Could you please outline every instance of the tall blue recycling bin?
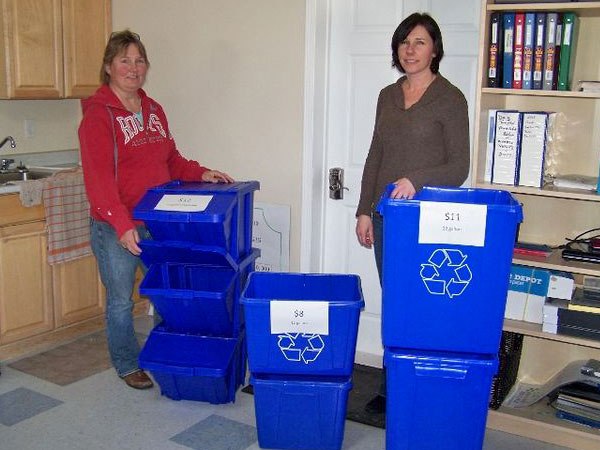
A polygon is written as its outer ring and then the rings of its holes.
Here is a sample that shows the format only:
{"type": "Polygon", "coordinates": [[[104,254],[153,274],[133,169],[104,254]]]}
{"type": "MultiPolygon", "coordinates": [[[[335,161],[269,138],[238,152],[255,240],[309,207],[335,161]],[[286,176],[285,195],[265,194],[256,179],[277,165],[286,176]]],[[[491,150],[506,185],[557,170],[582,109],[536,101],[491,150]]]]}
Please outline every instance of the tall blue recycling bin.
{"type": "Polygon", "coordinates": [[[391,185],[378,207],[384,219],[383,278],[383,346],[444,351],[496,354],[499,347],[514,244],[517,226],[522,220],[522,206],[506,191],[482,189],[425,187],[411,200],[390,199],[391,185]]]}
{"type": "Polygon", "coordinates": [[[165,396],[177,400],[181,399],[222,403],[234,401],[237,388],[244,383],[247,357],[244,326],[239,299],[247,278],[254,268],[259,251],[251,247],[252,235],[253,193],[260,187],[256,181],[225,184],[199,183],[174,181],[148,190],[134,210],[133,218],[144,221],[154,240],[140,242],[142,260],[150,268],[140,286],[140,292],[150,297],[164,321],[152,331],[140,355],[140,367],[150,370],[165,396]]]}
{"type": "Polygon", "coordinates": [[[412,200],[388,198],[394,186],[390,184],[377,209],[384,217],[383,250],[383,323],[384,363],[387,372],[386,445],[387,450],[416,449],[476,450],[482,447],[492,379],[498,367],[497,355],[500,343],[513,249],[518,224],[522,221],[522,209],[509,192],[496,190],[424,187],[412,200]]]}

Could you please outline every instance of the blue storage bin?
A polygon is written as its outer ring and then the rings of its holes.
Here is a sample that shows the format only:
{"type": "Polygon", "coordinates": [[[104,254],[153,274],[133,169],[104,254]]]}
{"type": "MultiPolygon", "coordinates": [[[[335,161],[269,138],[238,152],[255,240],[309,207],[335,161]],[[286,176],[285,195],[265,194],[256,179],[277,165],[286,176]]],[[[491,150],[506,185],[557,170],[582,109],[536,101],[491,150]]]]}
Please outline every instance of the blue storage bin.
{"type": "Polygon", "coordinates": [[[149,371],[160,386],[162,395],[175,400],[190,400],[207,402],[215,404],[234,402],[237,388],[244,383],[246,364],[243,335],[237,338],[218,338],[167,332],[163,327],[158,326],[151,333],[139,357],[139,367],[149,371]]]}
{"type": "MultiPolygon", "coordinates": [[[[228,257],[220,259],[221,252],[194,252],[192,260],[198,264],[160,263],[153,263],[140,285],[140,293],[149,297],[163,320],[163,326],[170,331],[185,333],[201,334],[207,336],[236,337],[244,324],[238,299],[248,276],[254,269],[255,261],[261,252],[255,249],[238,263],[227,267],[228,257]]],[[[150,250],[158,254],[161,249],[169,249],[164,244],[153,241],[141,241],[141,246],[143,250],[142,255],[150,250]]],[[[163,253],[169,255],[171,251],[167,250],[163,253]]]]}
{"type": "Polygon", "coordinates": [[[492,379],[497,370],[498,358],[487,358],[481,355],[473,355],[420,351],[408,351],[385,348],[384,359],[387,370],[386,450],[416,449],[480,450],[483,443],[492,379]]]}
{"type": "MultiPolygon", "coordinates": [[[[168,241],[142,240],[138,244],[142,251],[140,257],[148,268],[154,264],[170,263],[191,264],[196,264],[215,267],[224,267],[238,269],[238,262],[224,249],[220,247],[193,244],[188,241],[168,241]]],[[[252,251],[258,251],[256,248],[252,251]]]]}
{"type": "Polygon", "coordinates": [[[312,274],[292,273],[254,272],[250,276],[241,297],[246,324],[249,365],[252,373],[332,375],[351,375],[353,368],[360,310],[364,305],[359,276],[353,275],[312,274]],[[293,301],[321,301],[328,302],[328,326],[329,334],[295,333],[271,333],[271,302],[276,300],[293,301]]]}
{"type": "Polygon", "coordinates": [[[388,347],[441,350],[471,353],[495,354],[499,346],[517,225],[522,221],[522,207],[509,192],[483,189],[441,188],[425,187],[411,200],[390,199],[392,184],[383,197],[378,209],[384,217],[383,269],[383,344],[388,347]],[[459,208],[472,208],[465,211],[459,208]]]}
{"type": "Polygon", "coordinates": [[[352,387],[351,377],[296,377],[252,374],[250,379],[254,392],[256,420],[259,446],[263,448],[292,449],[339,450],[342,446],[347,405],[348,393],[352,387]]]}
{"type": "Polygon", "coordinates": [[[251,250],[252,238],[253,192],[259,189],[259,183],[255,181],[230,183],[203,183],[174,181],[169,183],[150,189],[134,209],[133,218],[143,220],[154,239],[162,241],[173,240],[178,241],[185,240],[196,244],[221,247],[227,250],[235,261],[251,250]],[[204,211],[194,212],[156,210],[156,206],[165,195],[182,196],[213,196],[204,211]]]}

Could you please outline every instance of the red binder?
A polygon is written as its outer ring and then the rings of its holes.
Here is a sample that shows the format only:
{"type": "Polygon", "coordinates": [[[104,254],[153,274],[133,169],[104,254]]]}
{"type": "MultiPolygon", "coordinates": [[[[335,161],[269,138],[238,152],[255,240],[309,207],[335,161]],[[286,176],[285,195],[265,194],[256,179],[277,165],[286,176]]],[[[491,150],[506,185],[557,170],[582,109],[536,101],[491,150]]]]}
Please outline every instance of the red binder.
{"type": "Polygon", "coordinates": [[[518,89],[522,89],[522,79],[523,61],[524,49],[523,45],[524,41],[524,32],[525,14],[521,12],[517,12],[515,15],[514,46],[513,80],[513,88],[518,89]]]}

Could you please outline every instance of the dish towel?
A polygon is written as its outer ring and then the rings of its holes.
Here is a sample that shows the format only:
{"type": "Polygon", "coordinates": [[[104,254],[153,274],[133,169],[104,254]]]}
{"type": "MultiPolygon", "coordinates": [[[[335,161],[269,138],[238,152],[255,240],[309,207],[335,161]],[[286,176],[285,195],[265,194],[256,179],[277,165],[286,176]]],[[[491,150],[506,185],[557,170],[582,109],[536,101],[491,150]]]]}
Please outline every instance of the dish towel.
{"type": "Polygon", "coordinates": [[[48,264],[57,264],[73,260],[91,254],[90,237],[90,226],[89,203],[86,195],[82,168],[59,172],[45,179],[42,196],[45,212],[48,237],[48,264]]]}

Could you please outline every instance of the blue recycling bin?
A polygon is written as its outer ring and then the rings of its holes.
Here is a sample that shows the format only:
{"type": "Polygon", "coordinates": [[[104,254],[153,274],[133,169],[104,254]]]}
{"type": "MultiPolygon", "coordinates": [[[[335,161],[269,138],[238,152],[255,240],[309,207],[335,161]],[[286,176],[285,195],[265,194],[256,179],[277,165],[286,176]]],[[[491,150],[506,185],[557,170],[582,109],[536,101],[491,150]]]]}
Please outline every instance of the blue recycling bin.
{"type": "Polygon", "coordinates": [[[188,241],[194,244],[220,247],[225,249],[235,261],[251,251],[252,235],[253,195],[259,188],[259,183],[255,181],[228,183],[206,183],[174,181],[149,189],[134,209],[133,217],[138,220],[143,220],[154,239],[161,241],[188,241]]]}
{"type": "Polygon", "coordinates": [[[360,311],[364,305],[360,279],[357,275],[311,274],[296,273],[252,272],[249,277],[240,301],[244,310],[248,347],[249,369],[254,373],[337,376],[351,374],[353,369],[360,311]],[[303,327],[307,317],[302,311],[302,302],[308,303],[307,309],[316,302],[325,307],[318,314],[322,315],[327,329],[323,334],[303,327]],[[272,314],[277,303],[286,303],[294,305],[290,316],[279,318],[272,314]],[[282,324],[285,319],[287,328],[282,324]]]}
{"type": "Polygon", "coordinates": [[[162,395],[175,400],[189,400],[207,402],[214,404],[234,402],[237,389],[245,382],[246,356],[243,333],[235,338],[210,337],[170,332],[159,324],[150,334],[146,343],[139,356],[139,364],[141,368],[149,371],[160,386],[162,395]]]}
{"type": "Polygon", "coordinates": [[[254,392],[257,432],[260,448],[311,450],[340,450],[342,447],[347,406],[348,394],[352,387],[351,377],[330,377],[290,376],[266,374],[253,374],[250,379],[254,392]]]}
{"type": "Polygon", "coordinates": [[[412,449],[427,450],[451,449],[456,450],[481,450],[483,442],[492,380],[498,365],[497,356],[491,357],[487,355],[467,355],[458,353],[395,349],[385,348],[384,359],[387,371],[386,450],[408,450],[412,449]]]}
{"type": "Polygon", "coordinates": [[[518,224],[522,221],[522,207],[509,192],[497,190],[460,188],[424,187],[412,200],[388,198],[394,186],[390,185],[377,208],[384,218],[383,273],[383,342],[385,347],[487,354],[496,354],[499,348],[514,243],[518,224]]]}

